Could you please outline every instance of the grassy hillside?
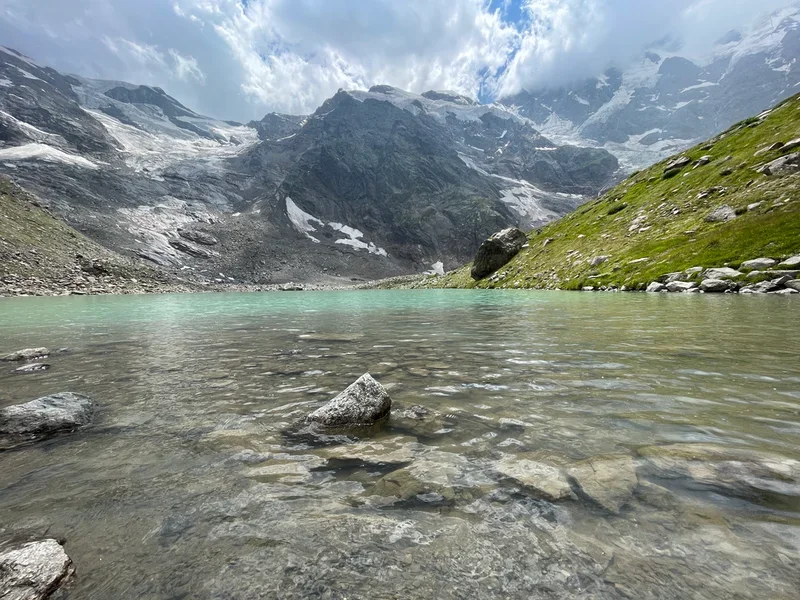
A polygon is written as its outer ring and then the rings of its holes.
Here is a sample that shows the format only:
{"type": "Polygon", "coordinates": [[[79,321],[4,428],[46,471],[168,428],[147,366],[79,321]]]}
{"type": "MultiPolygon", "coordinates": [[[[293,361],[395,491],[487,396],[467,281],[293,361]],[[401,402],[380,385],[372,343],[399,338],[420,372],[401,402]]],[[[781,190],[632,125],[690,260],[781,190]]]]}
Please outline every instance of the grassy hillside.
{"type": "Polygon", "coordinates": [[[167,275],[138,262],[121,256],[97,244],[54,217],[40,206],[35,198],[7,179],[0,177],[0,296],[29,294],[44,295],[66,293],[80,294],[158,291],[170,289],[177,291],[190,290],[188,286],[167,275]]]}
{"type": "Polygon", "coordinates": [[[665,173],[665,169],[676,157],[634,174],[597,200],[591,202],[558,221],[529,234],[529,246],[495,274],[475,283],[469,276],[469,265],[441,277],[405,282],[402,287],[458,287],[580,289],[586,286],[612,286],[638,289],[666,274],[696,267],[738,266],[743,261],[764,256],[781,259],[800,252],[800,175],[768,176],[758,172],[759,167],[790,152],[784,148],[769,150],[770,145],[800,138],[800,95],[786,101],[769,112],[735,125],[723,134],[680,155],[692,161],[676,173],[665,173]],[[736,218],[726,222],[707,222],[706,217],[725,204],[735,210],[736,218]],[[701,157],[708,157],[711,161],[704,165],[701,157]],[[599,265],[597,257],[608,257],[599,265]]]}

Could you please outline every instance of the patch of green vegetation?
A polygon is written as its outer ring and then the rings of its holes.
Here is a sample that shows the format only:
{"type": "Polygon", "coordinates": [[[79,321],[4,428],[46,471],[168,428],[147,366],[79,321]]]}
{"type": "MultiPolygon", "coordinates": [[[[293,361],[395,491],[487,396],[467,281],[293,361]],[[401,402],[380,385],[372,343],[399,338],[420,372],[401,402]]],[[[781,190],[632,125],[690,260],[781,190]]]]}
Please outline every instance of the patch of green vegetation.
{"type": "Polygon", "coordinates": [[[758,168],[788,152],[778,148],[756,157],[755,152],[778,141],[785,143],[800,136],[800,94],[785,101],[764,116],[747,119],[709,141],[681,154],[693,162],[670,178],[662,178],[669,159],[633,175],[600,198],[593,200],[560,220],[529,234],[529,246],[498,272],[476,283],[470,278],[468,265],[437,279],[418,280],[404,287],[519,288],[582,289],[586,286],[640,288],[666,274],[697,267],[737,266],[745,260],[765,256],[782,259],[800,252],[800,174],[772,178],[759,173],[758,168]],[[726,222],[710,222],[705,219],[718,208],[728,205],[738,216],[726,222]],[[593,267],[590,262],[597,256],[609,256],[601,265],[593,267]],[[708,165],[697,162],[703,155],[712,158],[708,165]]]}

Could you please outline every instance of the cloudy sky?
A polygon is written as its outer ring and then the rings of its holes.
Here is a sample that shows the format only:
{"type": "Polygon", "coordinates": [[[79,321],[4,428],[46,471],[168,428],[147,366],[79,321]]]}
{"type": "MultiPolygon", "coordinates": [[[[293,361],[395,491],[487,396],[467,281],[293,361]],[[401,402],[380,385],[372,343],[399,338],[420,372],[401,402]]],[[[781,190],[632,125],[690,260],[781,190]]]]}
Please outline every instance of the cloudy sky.
{"type": "Polygon", "coordinates": [[[527,88],[557,85],[601,72],[609,64],[624,66],[648,44],[667,35],[682,39],[687,52],[698,55],[709,52],[713,41],[732,28],[745,28],[763,14],[793,4],[792,0],[0,0],[0,42],[63,72],[160,86],[190,107],[214,117],[246,121],[272,111],[307,114],[338,89],[366,88],[379,82],[419,92],[429,89],[452,89],[486,101],[527,88]]]}

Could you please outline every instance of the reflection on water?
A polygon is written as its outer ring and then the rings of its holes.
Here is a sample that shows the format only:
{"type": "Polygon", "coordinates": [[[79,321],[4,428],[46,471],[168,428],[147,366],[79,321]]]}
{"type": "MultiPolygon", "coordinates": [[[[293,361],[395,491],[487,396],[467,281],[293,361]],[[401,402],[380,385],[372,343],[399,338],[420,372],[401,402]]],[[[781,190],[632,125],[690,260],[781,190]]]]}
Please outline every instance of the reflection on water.
{"type": "Polygon", "coordinates": [[[20,376],[0,366],[0,406],[66,390],[90,395],[101,405],[94,425],[83,432],[0,454],[0,540],[27,534],[63,536],[79,570],[70,598],[538,598],[796,598],[800,583],[800,323],[794,299],[510,292],[427,291],[236,294],[130,297],[0,299],[0,354],[30,346],[69,347],[71,351],[50,357],[50,371],[20,376]],[[287,433],[289,426],[368,370],[390,390],[396,407],[389,422],[373,430],[323,441],[287,433]],[[540,480],[531,465],[545,465],[552,478],[540,480]]]}

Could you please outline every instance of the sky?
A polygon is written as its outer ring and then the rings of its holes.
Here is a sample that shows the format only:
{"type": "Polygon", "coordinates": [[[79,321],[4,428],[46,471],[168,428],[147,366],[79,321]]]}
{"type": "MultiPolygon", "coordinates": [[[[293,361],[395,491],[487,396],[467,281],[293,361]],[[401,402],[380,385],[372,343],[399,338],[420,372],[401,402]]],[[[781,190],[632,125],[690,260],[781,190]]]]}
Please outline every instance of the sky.
{"type": "Polygon", "coordinates": [[[599,74],[610,65],[622,67],[638,58],[645,46],[668,35],[681,42],[687,54],[698,57],[711,52],[713,41],[732,29],[746,29],[761,15],[794,4],[793,0],[0,0],[0,42],[60,71],[91,77],[160,86],[190,108],[216,118],[249,121],[272,111],[307,115],[339,89],[365,89],[377,84],[388,84],[418,93],[431,89],[452,90],[489,102],[525,89],[552,88],[599,74]]]}

